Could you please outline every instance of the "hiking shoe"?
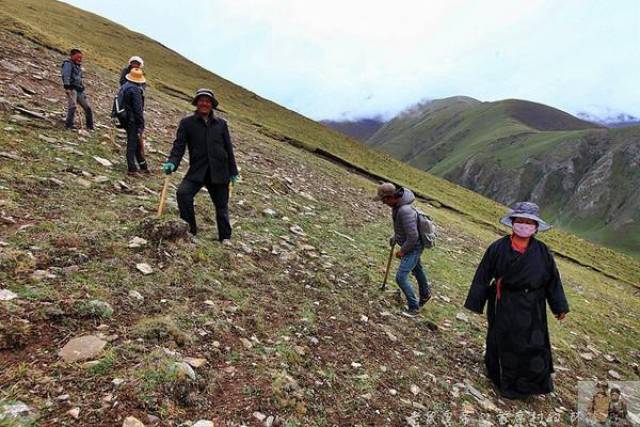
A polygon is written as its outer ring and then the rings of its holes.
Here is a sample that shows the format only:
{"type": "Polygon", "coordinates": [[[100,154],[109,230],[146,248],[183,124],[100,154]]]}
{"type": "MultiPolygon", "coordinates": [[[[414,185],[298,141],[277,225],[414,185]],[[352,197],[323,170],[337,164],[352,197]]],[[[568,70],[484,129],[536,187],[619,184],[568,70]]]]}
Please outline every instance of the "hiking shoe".
{"type": "Polygon", "coordinates": [[[141,177],[141,176],[140,172],[136,171],[128,171],[127,174],[128,176],[133,177],[141,177]]]}
{"type": "Polygon", "coordinates": [[[404,310],[401,314],[406,317],[413,318],[419,315],[419,310],[417,309],[407,309],[409,310],[404,310]]]}
{"type": "Polygon", "coordinates": [[[431,299],[432,295],[430,294],[428,294],[425,298],[421,298],[419,302],[419,306],[421,307],[423,306],[431,299]]]}
{"type": "Polygon", "coordinates": [[[146,175],[151,175],[151,171],[148,169],[141,169],[140,168],[139,173],[146,175]]]}

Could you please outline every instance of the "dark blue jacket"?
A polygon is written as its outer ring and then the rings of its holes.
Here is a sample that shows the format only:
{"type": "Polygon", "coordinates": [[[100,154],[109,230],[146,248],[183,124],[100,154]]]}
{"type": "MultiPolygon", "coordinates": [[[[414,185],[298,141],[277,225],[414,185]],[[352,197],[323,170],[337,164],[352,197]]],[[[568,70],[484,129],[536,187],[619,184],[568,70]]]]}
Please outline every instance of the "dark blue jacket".
{"type": "Polygon", "coordinates": [[[127,114],[127,127],[135,127],[140,134],[145,129],[144,108],[144,90],[142,85],[127,81],[120,89],[122,92],[123,106],[127,114]]]}
{"type": "Polygon", "coordinates": [[[83,74],[81,65],[74,62],[67,58],[62,64],[61,69],[61,76],[63,84],[65,89],[74,89],[79,92],[84,91],[83,78],[83,74]]]}

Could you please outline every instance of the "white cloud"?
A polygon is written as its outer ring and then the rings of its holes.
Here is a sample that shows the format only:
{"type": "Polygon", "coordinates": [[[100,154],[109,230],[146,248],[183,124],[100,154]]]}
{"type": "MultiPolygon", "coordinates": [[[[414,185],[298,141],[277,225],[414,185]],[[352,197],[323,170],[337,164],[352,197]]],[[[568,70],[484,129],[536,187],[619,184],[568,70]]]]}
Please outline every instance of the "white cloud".
{"type": "Polygon", "coordinates": [[[183,0],[179,2],[142,0],[129,3],[92,0],[70,0],[69,2],[105,15],[161,41],[215,72],[264,96],[314,118],[392,114],[421,99],[460,95],[474,96],[485,100],[518,97],[546,103],[572,111],[584,110],[587,105],[602,105],[640,115],[640,87],[635,76],[640,68],[640,2],[632,0],[609,3],[592,0],[464,1],[460,0],[383,2],[346,0],[339,1],[251,0],[219,1],[183,0]]]}

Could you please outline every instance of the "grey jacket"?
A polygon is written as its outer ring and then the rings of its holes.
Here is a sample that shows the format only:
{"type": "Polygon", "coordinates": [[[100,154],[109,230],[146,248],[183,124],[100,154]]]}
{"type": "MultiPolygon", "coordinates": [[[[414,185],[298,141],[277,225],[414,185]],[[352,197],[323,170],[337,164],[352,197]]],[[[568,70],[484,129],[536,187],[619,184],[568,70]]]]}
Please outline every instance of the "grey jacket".
{"type": "Polygon", "coordinates": [[[406,254],[412,250],[419,241],[418,223],[417,214],[412,204],[415,200],[414,194],[409,190],[403,188],[400,202],[392,209],[392,215],[394,226],[394,237],[392,238],[397,244],[401,246],[401,251],[406,254]]]}
{"type": "Polygon", "coordinates": [[[79,92],[84,91],[83,79],[83,75],[81,65],[77,64],[69,59],[66,59],[62,65],[61,75],[63,83],[65,89],[74,89],[79,92]]]}

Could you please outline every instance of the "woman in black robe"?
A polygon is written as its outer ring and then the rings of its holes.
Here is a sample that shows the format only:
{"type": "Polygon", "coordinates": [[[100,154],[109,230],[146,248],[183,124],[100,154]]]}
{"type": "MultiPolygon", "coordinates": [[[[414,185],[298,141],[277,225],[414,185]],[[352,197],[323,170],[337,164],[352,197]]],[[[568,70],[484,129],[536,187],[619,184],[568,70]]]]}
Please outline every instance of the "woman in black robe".
{"type": "Polygon", "coordinates": [[[512,227],[513,233],[496,241],[487,249],[475,274],[465,305],[469,310],[482,314],[486,302],[488,324],[485,359],[488,377],[493,381],[503,397],[513,399],[522,399],[532,395],[549,393],[553,391],[552,373],[553,367],[546,312],[546,302],[557,319],[562,320],[569,311],[560,276],[553,257],[546,245],[535,238],[534,233],[552,228],[540,218],[538,205],[528,202],[518,202],[500,222],[512,227]]]}

